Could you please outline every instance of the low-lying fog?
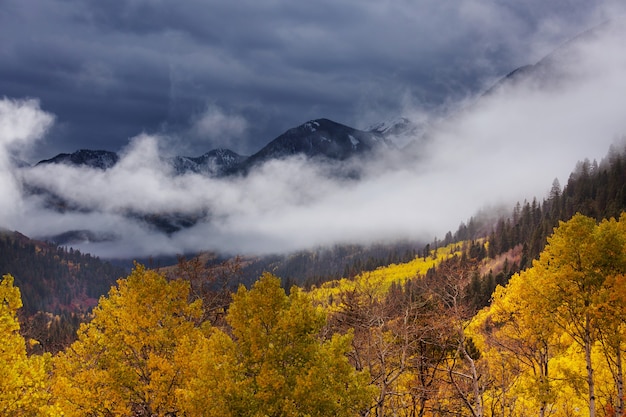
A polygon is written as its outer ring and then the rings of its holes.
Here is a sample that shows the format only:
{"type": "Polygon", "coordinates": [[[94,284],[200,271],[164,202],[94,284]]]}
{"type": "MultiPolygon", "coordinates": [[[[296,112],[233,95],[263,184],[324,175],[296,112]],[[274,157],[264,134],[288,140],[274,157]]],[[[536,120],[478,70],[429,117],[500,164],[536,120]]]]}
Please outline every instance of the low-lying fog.
{"type": "Polygon", "coordinates": [[[271,162],[245,177],[210,178],[196,174],[177,176],[167,170],[161,159],[171,154],[167,137],[139,133],[121,152],[121,161],[107,171],[51,164],[20,168],[15,160],[27,158],[30,150],[39,145],[56,119],[46,111],[46,104],[34,99],[22,100],[3,98],[0,106],[0,226],[19,231],[31,237],[53,236],[70,230],[90,230],[111,240],[71,245],[76,248],[103,257],[137,257],[209,250],[245,254],[279,252],[344,242],[370,242],[403,238],[425,239],[440,238],[481,209],[546,196],[555,177],[564,185],[579,159],[599,159],[606,155],[610,145],[626,133],[626,61],[622,30],[606,30],[578,41],[576,47],[559,57],[559,70],[548,78],[527,80],[449,107],[455,110],[426,114],[420,109],[406,109],[405,117],[429,121],[430,131],[411,151],[379,153],[361,164],[359,180],[339,179],[328,174],[328,167],[297,158],[271,162]],[[144,214],[172,212],[193,215],[201,213],[207,217],[193,226],[167,236],[139,219],[144,214]],[[24,182],[51,190],[65,200],[83,209],[63,212],[46,208],[41,196],[25,193],[24,182]]]}

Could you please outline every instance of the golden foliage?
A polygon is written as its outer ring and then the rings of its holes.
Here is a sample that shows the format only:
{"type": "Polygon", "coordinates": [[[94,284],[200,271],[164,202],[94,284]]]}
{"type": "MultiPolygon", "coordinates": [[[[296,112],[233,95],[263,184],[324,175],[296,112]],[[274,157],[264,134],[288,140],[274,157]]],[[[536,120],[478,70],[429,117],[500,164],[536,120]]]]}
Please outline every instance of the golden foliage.
{"type": "Polygon", "coordinates": [[[14,280],[11,275],[5,275],[0,283],[0,416],[55,416],[59,411],[50,405],[51,396],[47,389],[48,385],[48,374],[50,362],[50,354],[28,357],[26,353],[26,342],[19,333],[20,327],[17,317],[17,310],[23,306],[19,289],[13,285],[14,280]]]}
{"type": "Polygon", "coordinates": [[[461,244],[452,244],[435,250],[431,250],[430,255],[425,257],[417,257],[413,260],[402,264],[393,264],[378,268],[373,271],[364,272],[351,279],[343,278],[339,280],[332,280],[311,289],[310,294],[313,301],[326,307],[335,312],[341,299],[341,295],[356,290],[365,290],[380,301],[394,284],[402,285],[408,280],[416,277],[425,275],[429,270],[437,266],[443,261],[452,257],[461,255],[461,244]]]}
{"type": "Polygon", "coordinates": [[[55,358],[53,389],[61,406],[68,416],[108,415],[129,416],[135,413],[145,413],[152,416],[164,416],[179,410],[175,394],[182,382],[180,376],[188,364],[177,352],[182,345],[189,350],[189,344],[199,343],[203,336],[195,321],[202,313],[201,304],[197,302],[188,303],[189,283],[182,281],[167,281],[162,275],[138,265],[128,278],[119,280],[117,287],[112,288],[107,297],[102,297],[94,310],[92,321],[81,326],[78,333],[78,340],[55,358]]]}

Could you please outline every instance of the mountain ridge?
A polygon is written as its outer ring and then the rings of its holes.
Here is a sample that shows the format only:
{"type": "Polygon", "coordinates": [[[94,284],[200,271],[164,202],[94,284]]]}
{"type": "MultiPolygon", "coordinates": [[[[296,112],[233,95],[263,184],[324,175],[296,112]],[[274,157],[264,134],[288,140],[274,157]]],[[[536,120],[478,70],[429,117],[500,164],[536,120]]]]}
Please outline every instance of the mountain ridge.
{"type": "Polygon", "coordinates": [[[301,155],[310,158],[326,158],[330,160],[344,161],[352,157],[359,156],[375,150],[382,146],[389,146],[383,135],[376,132],[359,130],[325,118],[311,120],[284,132],[246,160],[243,165],[243,171],[247,172],[251,169],[273,159],[283,159],[290,156],[301,155]]]}
{"type": "Polygon", "coordinates": [[[111,168],[119,162],[119,155],[115,152],[104,150],[99,150],[81,149],[72,153],[61,153],[49,159],[42,160],[35,165],[54,164],[65,164],[77,166],[85,166],[105,170],[111,168]]]}
{"type": "Polygon", "coordinates": [[[196,157],[176,156],[168,159],[175,172],[180,175],[188,173],[195,173],[215,177],[223,176],[229,171],[234,169],[249,157],[238,154],[230,149],[222,148],[217,148],[196,157]]]}
{"type": "MultiPolygon", "coordinates": [[[[249,156],[245,156],[226,148],[216,148],[198,156],[174,156],[164,160],[177,175],[193,173],[214,177],[221,177],[231,175],[245,174],[271,160],[300,155],[314,159],[323,159],[331,161],[344,161],[353,157],[359,157],[383,147],[386,148],[394,146],[386,137],[386,133],[375,130],[361,130],[324,118],[310,120],[288,130],[269,142],[257,152],[249,156]]],[[[51,164],[66,164],[74,166],[83,166],[105,170],[112,168],[119,162],[120,156],[114,151],[81,149],[72,153],[61,153],[51,158],[39,161],[36,165],[51,164]]],[[[391,133],[396,134],[401,127],[396,127],[391,133]]]]}

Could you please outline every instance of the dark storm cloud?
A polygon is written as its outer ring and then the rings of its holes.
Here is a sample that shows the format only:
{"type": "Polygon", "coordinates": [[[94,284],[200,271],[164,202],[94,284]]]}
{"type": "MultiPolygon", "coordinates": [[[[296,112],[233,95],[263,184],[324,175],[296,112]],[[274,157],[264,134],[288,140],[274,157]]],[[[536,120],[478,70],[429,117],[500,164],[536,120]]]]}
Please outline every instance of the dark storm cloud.
{"type": "MultiPolygon", "coordinates": [[[[0,191],[6,198],[0,202],[1,225],[35,237],[53,236],[72,230],[90,230],[97,236],[115,237],[111,240],[76,243],[75,248],[104,257],[142,257],[209,250],[249,254],[281,252],[337,243],[388,241],[401,238],[429,240],[450,230],[485,206],[512,206],[517,201],[545,196],[555,176],[564,184],[577,161],[587,158],[600,160],[617,138],[625,137],[626,125],[622,110],[626,107],[626,57],[623,40],[626,34],[624,25],[608,25],[561,50],[553,67],[558,82],[537,70],[531,78],[507,84],[485,96],[475,96],[458,105],[459,112],[435,124],[416,156],[405,150],[400,158],[395,152],[381,153],[359,166],[360,180],[341,180],[328,175],[328,167],[299,157],[282,160],[273,160],[243,177],[211,178],[196,174],[174,175],[163,162],[164,153],[173,140],[172,136],[146,133],[135,136],[121,151],[121,160],[109,170],[54,164],[17,168],[12,160],[37,146],[51,128],[54,118],[39,101],[0,99],[0,191]],[[167,235],[138,220],[156,213],[207,214],[192,227],[167,235]],[[70,205],[86,209],[61,212],[49,209],[40,196],[22,193],[23,182],[52,191],[70,205]]],[[[250,131],[250,120],[216,102],[206,102],[184,128],[189,136],[216,135],[235,137],[250,131]]],[[[434,116],[417,110],[419,116],[427,119],[434,116]]]]}
{"type": "Polygon", "coordinates": [[[520,65],[534,62],[561,42],[613,15],[612,1],[590,2],[579,0],[510,2],[491,0],[442,1],[436,0],[404,1],[323,0],[306,2],[282,1],[208,1],[122,0],[100,1],[54,0],[7,0],[0,3],[0,95],[16,98],[39,97],[42,107],[56,115],[56,125],[35,154],[41,158],[82,148],[120,149],[134,136],[142,132],[165,133],[176,138],[171,145],[197,155],[228,141],[229,147],[241,153],[252,153],[285,130],[311,118],[326,117],[361,128],[404,111],[406,107],[435,108],[447,100],[462,98],[486,87],[491,81],[520,65]],[[209,109],[233,121],[221,123],[230,130],[199,135],[196,126],[209,109]]]}

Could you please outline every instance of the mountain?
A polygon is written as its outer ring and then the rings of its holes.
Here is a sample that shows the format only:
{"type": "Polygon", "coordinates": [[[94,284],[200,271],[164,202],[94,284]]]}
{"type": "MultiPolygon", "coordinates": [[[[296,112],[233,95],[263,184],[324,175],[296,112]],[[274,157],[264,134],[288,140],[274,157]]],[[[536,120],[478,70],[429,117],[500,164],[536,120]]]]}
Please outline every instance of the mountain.
{"type": "MultiPolygon", "coordinates": [[[[354,157],[366,155],[374,150],[392,146],[383,133],[375,131],[363,131],[326,119],[316,119],[286,131],[249,158],[227,149],[214,149],[198,157],[178,156],[162,160],[167,168],[177,175],[192,173],[213,177],[222,177],[230,175],[243,175],[269,161],[299,155],[318,160],[341,162],[354,157]]],[[[173,212],[141,213],[127,212],[126,216],[133,217],[166,234],[171,234],[190,227],[206,217],[207,213],[199,212],[194,214],[173,212]]],[[[106,170],[114,167],[120,158],[115,152],[83,149],[70,154],[64,153],[38,163],[38,165],[49,164],[62,164],[106,170]]],[[[46,236],[47,239],[58,244],[68,245],[90,241],[107,241],[115,238],[110,235],[97,235],[87,230],[73,230],[53,236],[46,236]]],[[[69,202],[52,192],[29,184],[24,184],[24,188],[32,193],[46,196],[46,206],[59,211],[81,211],[86,209],[69,202]]],[[[358,177],[358,173],[348,166],[345,170],[338,163],[330,174],[346,178],[358,177]]]]}
{"type": "Polygon", "coordinates": [[[177,174],[182,175],[188,173],[196,173],[214,177],[219,177],[224,175],[228,172],[236,171],[239,166],[248,158],[238,154],[228,149],[214,149],[198,157],[194,157],[176,156],[170,159],[169,162],[177,174]]]}
{"type": "Polygon", "coordinates": [[[78,166],[84,166],[106,170],[114,166],[119,160],[119,156],[114,152],[103,150],[94,150],[82,149],[70,154],[62,153],[50,159],[40,161],[38,164],[64,164],[78,166]]]}
{"type": "MultiPolygon", "coordinates": [[[[232,169],[243,162],[247,158],[227,149],[214,149],[198,157],[178,156],[167,159],[166,162],[173,168],[174,172],[180,175],[188,173],[197,173],[212,176],[221,176],[227,171],[232,169]]],[[[116,165],[120,158],[117,153],[111,151],[82,149],[70,154],[66,153],[59,154],[52,158],[40,161],[37,165],[44,164],[63,164],[96,168],[104,170],[109,169],[116,165]]]]}
{"type": "MultiPolygon", "coordinates": [[[[297,127],[290,129],[273,140],[256,153],[249,157],[240,155],[230,149],[214,149],[198,157],[176,156],[165,160],[177,175],[183,175],[187,173],[197,173],[212,177],[247,173],[253,168],[275,159],[283,159],[290,156],[301,155],[311,158],[339,161],[343,161],[355,156],[364,155],[378,148],[394,146],[386,137],[399,131],[400,127],[382,132],[375,130],[363,131],[326,119],[317,119],[305,123],[297,127]]],[[[83,149],[70,154],[62,153],[50,159],[40,161],[38,164],[65,164],[77,166],[84,166],[106,170],[114,166],[119,161],[119,157],[115,152],[83,149]]],[[[409,126],[409,120],[404,118],[405,126],[409,126]]]]}
{"type": "Polygon", "coordinates": [[[127,274],[126,270],[96,257],[39,240],[34,240],[18,232],[0,228],[0,275],[11,274],[15,280],[15,284],[20,290],[23,306],[20,310],[21,332],[28,339],[34,339],[39,342],[36,347],[31,345],[29,349],[54,352],[60,350],[74,340],[78,326],[88,318],[88,313],[97,303],[100,296],[104,295],[119,278],[127,274]]]}
{"type": "Polygon", "coordinates": [[[238,171],[248,172],[251,168],[259,166],[273,159],[282,159],[297,155],[303,155],[310,158],[343,161],[355,156],[360,156],[380,148],[392,146],[381,133],[373,131],[363,131],[323,118],[309,121],[297,127],[288,130],[269,143],[258,152],[246,160],[238,171]]]}
{"type": "Polygon", "coordinates": [[[626,28],[618,21],[608,21],[603,24],[590,29],[567,41],[535,63],[518,67],[503,77],[487,90],[484,95],[492,94],[502,88],[522,83],[530,83],[541,89],[558,87],[564,81],[568,80],[572,73],[577,71],[579,65],[581,49],[585,47],[586,43],[594,41],[601,37],[623,39],[626,28]]]}
{"type": "Polygon", "coordinates": [[[380,135],[399,148],[403,148],[408,144],[414,142],[418,142],[425,137],[426,131],[428,127],[426,123],[418,123],[406,117],[402,116],[375,124],[366,129],[369,132],[380,135]]]}

